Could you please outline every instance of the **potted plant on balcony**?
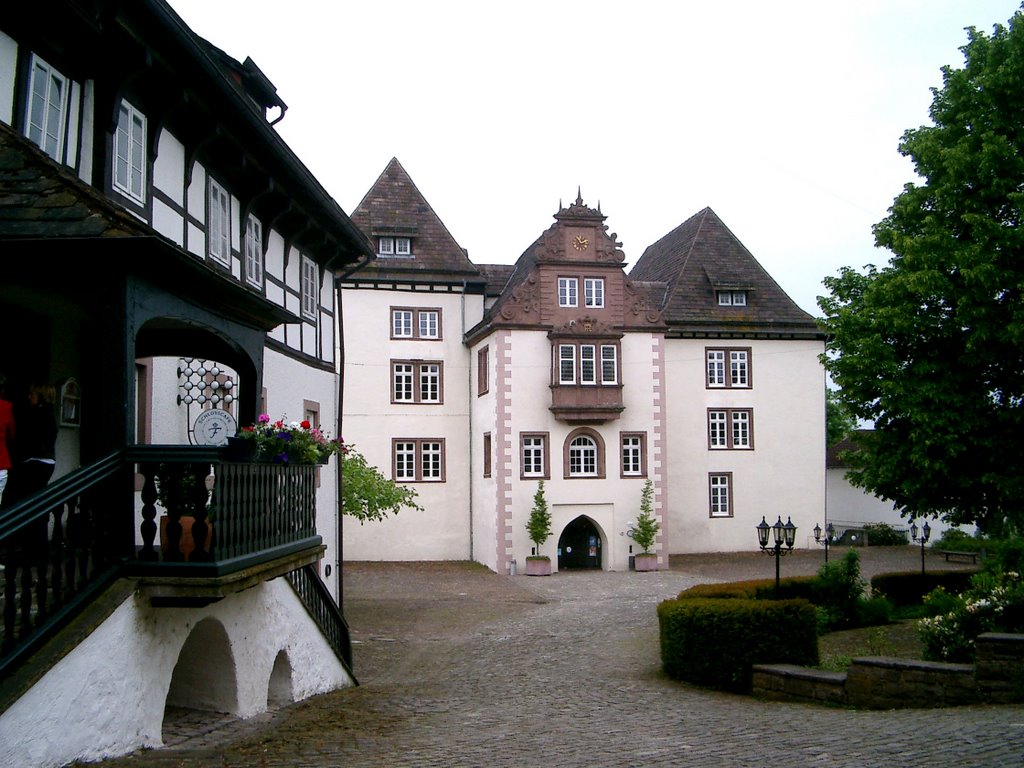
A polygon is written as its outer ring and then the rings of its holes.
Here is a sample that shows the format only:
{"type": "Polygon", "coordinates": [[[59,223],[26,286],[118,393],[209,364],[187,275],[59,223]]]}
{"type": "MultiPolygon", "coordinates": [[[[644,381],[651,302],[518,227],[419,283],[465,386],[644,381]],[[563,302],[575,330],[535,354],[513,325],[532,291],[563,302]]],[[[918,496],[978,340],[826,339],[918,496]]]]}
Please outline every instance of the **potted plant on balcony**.
{"type": "Polygon", "coordinates": [[[229,441],[229,454],[234,458],[242,457],[246,460],[296,465],[326,464],[333,454],[345,454],[346,448],[341,438],[331,439],[321,430],[306,420],[299,422],[272,421],[268,414],[261,414],[255,425],[244,427],[229,441]]]}
{"type": "Polygon", "coordinates": [[[534,545],[534,553],[526,558],[526,575],[539,576],[551,576],[551,563],[549,557],[540,555],[540,546],[551,536],[551,518],[544,492],[544,480],[540,479],[534,498],[534,505],[527,523],[526,528],[530,539],[534,545]]]}
{"type": "Polygon", "coordinates": [[[658,555],[650,551],[655,542],[660,526],[653,514],[653,487],[651,479],[647,479],[642,490],[640,512],[630,534],[633,539],[642,549],[642,553],[636,555],[634,559],[634,566],[636,571],[653,571],[658,569],[658,555]]]}

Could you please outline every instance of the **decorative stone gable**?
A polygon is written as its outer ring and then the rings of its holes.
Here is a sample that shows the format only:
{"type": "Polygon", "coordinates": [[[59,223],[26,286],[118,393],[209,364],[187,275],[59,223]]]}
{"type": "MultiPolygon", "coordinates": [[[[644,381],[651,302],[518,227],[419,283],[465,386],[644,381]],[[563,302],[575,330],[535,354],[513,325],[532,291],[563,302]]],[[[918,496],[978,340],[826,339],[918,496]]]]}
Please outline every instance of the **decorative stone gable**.
{"type": "Polygon", "coordinates": [[[606,218],[599,209],[594,209],[584,204],[579,193],[576,201],[567,207],[562,207],[554,216],[556,222],[541,237],[534,255],[538,263],[566,261],[573,261],[608,264],[621,264],[625,257],[616,233],[607,234],[608,227],[603,223],[606,218]]]}

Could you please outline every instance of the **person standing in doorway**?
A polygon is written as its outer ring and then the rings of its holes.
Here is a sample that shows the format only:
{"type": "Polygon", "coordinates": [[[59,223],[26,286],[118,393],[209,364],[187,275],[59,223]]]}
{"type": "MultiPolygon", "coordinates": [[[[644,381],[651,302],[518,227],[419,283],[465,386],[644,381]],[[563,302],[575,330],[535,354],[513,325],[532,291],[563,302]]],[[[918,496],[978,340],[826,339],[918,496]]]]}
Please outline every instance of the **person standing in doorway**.
{"type": "Polygon", "coordinates": [[[11,454],[15,437],[15,424],[12,403],[7,400],[6,393],[6,375],[0,374],[0,504],[2,504],[4,492],[8,479],[9,471],[12,465],[11,454]]]}

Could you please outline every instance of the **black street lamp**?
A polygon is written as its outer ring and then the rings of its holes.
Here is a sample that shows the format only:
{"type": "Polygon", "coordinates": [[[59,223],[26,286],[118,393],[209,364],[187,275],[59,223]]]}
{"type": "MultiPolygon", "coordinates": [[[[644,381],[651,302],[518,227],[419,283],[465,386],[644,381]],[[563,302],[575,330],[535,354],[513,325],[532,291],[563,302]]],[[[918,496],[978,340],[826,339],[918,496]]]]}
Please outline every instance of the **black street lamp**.
{"type": "Polygon", "coordinates": [[[925,544],[929,539],[931,529],[926,519],[921,529],[920,536],[918,536],[918,528],[912,520],[910,530],[911,540],[915,542],[920,542],[921,548],[921,565],[922,577],[925,573],[925,544]]]}
{"type": "Polygon", "coordinates": [[[828,563],[829,559],[829,550],[830,542],[834,541],[835,531],[832,523],[828,521],[825,531],[825,537],[822,541],[822,529],[817,523],[813,530],[814,538],[816,543],[825,545],[825,562],[828,563]]]}
{"type": "Polygon", "coordinates": [[[791,518],[787,518],[787,524],[782,524],[780,515],[776,524],[769,526],[763,516],[762,521],[756,528],[760,548],[763,553],[775,556],[776,576],[775,592],[777,598],[779,593],[780,573],[780,557],[791,552],[795,542],[797,527],[791,523],[791,518]],[[774,545],[769,547],[769,531],[774,535],[774,545]],[[783,543],[787,549],[783,551],[783,543]]]}

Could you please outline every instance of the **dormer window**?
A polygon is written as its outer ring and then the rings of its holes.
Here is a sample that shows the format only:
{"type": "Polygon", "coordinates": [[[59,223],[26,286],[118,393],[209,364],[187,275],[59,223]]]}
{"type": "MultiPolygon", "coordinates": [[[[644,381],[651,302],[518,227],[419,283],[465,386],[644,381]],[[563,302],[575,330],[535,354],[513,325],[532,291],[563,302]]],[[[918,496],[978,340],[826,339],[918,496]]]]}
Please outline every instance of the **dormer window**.
{"type": "Polygon", "coordinates": [[[378,238],[378,256],[384,257],[401,258],[408,258],[412,256],[411,247],[411,238],[407,237],[401,237],[383,236],[378,238]]]}
{"type": "Polygon", "coordinates": [[[747,306],[747,292],[742,290],[738,291],[730,291],[721,290],[717,292],[718,306],[747,306]]]}

